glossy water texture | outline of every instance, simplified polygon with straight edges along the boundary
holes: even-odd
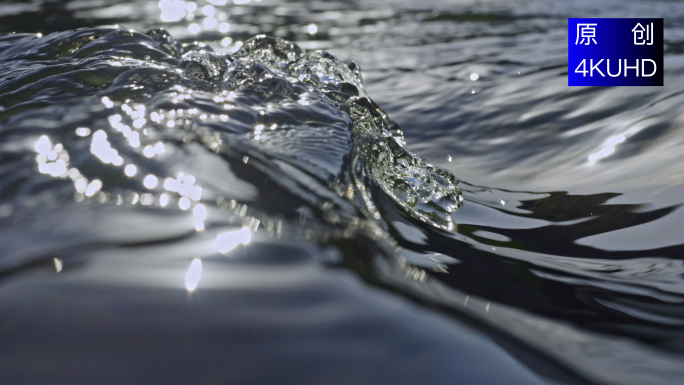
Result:
[[[684,169],[684,8],[676,1],[484,1],[346,1],[314,2],[161,0],[111,3],[92,1],[8,2],[0,6],[0,71],[0,383],[161,383],[446,384],[672,384],[684,381]],[[566,17],[665,17],[665,87],[567,88]]]

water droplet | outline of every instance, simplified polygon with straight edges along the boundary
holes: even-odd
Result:
[[[63,267],[63,262],[61,259],[57,258],[53,258],[53,260],[56,272],[59,273],[62,271]]]

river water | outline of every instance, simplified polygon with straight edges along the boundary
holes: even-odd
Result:
[[[677,1],[403,1],[121,1],[11,2],[0,4],[0,236],[0,379],[7,384],[141,383],[454,384],[672,384],[684,381],[684,98],[684,7]],[[665,17],[665,87],[567,87],[567,21],[568,17]]]

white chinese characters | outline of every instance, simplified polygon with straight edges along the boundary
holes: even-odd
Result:
[[[642,26],[639,22],[632,30],[634,34],[634,45],[653,45],[653,23],[647,24],[646,27]]]
[[[590,45],[593,40],[594,45],[598,43],[595,38],[596,34],[596,23],[577,23],[577,36],[575,45],[582,44],[586,45]]]

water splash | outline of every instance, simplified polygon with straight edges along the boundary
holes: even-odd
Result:
[[[367,176],[407,212],[429,224],[450,230],[454,228],[450,214],[461,207],[463,201],[457,178],[447,170],[432,165],[420,157],[406,150],[403,134],[396,123],[376,104],[368,97],[363,87],[360,67],[355,63],[347,66],[325,51],[305,52],[293,43],[281,39],[258,36],[246,43],[235,55],[254,60],[247,67],[253,72],[251,77],[246,74],[247,69],[240,69],[241,78],[252,80],[256,75],[259,64],[264,64],[272,71],[286,77],[290,76],[319,89],[327,96],[337,102],[338,108],[342,108],[352,119],[352,136],[355,146],[354,151],[361,160],[360,167],[356,169],[356,177],[362,179]],[[234,70],[229,77],[237,76]]]
[[[59,142],[79,160],[60,161],[64,169],[45,173],[62,178],[71,175],[77,194],[85,186],[85,198],[93,197],[102,201],[118,201],[120,196],[132,196],[127,202],[164,207],[174,201],[184,210],[203,200],[200,194],[187,197],[160,181],[191,174],[204,184],[216,185],[215,177],[179,157],[197,142],[230,163],[237,159],[250,158],[240,166],[268,176],[289,193],[306,201],[308,215],[328,225],[354,222],[359,215],[381,220],[372,192],[375,185],[408,214],[432,226],[448,230],[453,228],[451,213],[460,208],[463,200],[457,179],[448,171],[435,166],[407,150],[401,129],[364,91],[360,67],[355,63],[346,65],[325,51],[306,51],[290,41],[261,35],[245,42],[235,54],[217,53],[203,43],[181,44],[161,28],[140,33],[115,27],[103,27],[56,34],[0,40],[0,60],[18,64],[1,75],[0,99],[7,108],[0,115],[14,124],[40,126],[20,113],[42,107],[33,113],[39,121],[53,114],[49,106],[71,100],[84,119],[63,118],[56,129],[45,133],[38,141]],[[209,191],[212,198],[244,200],[244,195],[227,186]],[[285,215],[287,208],[274,209],[259,199],[251,205],[270,215]],[[39,58],[43,68],[26,72],[23,68]],[[73,64],[64,69],[49,61],[68,58]],[[71,83],[73,92],[57,97],[65,82]],[[86,142],[95,158],[80,153]],[[97,179],[98,186],[88,184]]]

